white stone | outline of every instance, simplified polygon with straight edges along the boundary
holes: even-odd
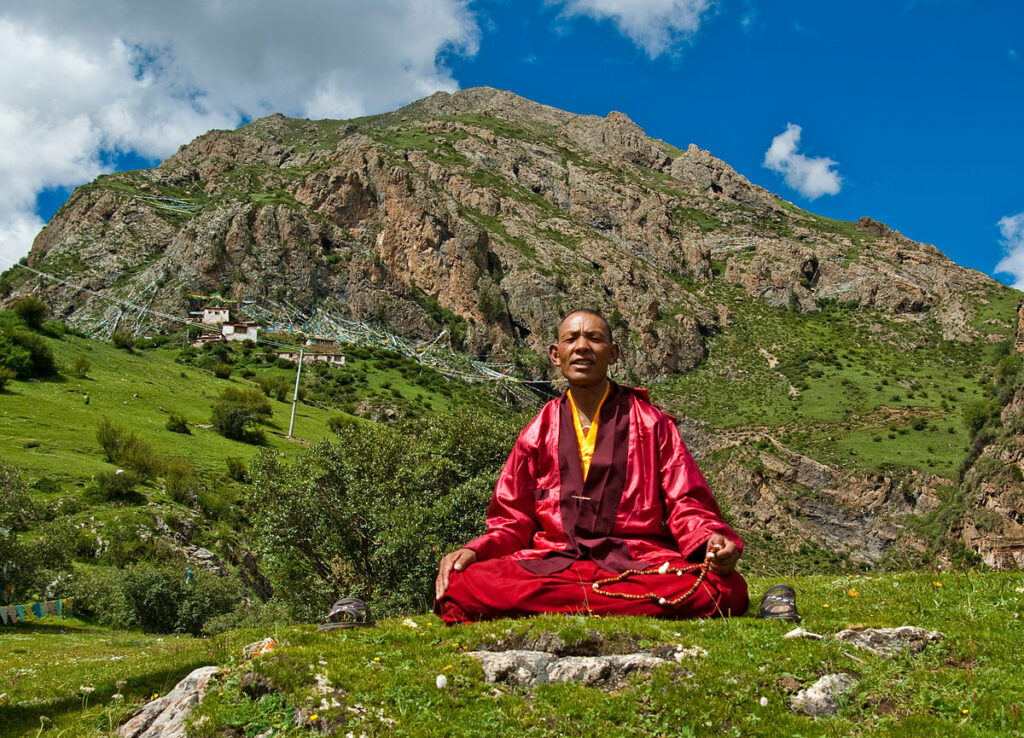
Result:
[[[824,675],[809,688],[801,690],[790,699],[790,709],[795,712],[801,712],[810,716],[833,715],[837,713],[839,705],[838,697],[851,691],[856,685],[856,681],[850,674],[841,673]]]

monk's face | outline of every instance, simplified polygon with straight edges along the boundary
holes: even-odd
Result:
[[[606,378],[609,365],[614,364],[619,358],[619,347],[612,342],[606,323],[598,316],[587,313],[573,313],[565,318],[559,327],[557,342],[549,347],[549,354],[552,362],[569,382],[570,386],[587,387],[601,383]]]

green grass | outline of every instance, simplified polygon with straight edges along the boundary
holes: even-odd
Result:
[[[735,324],[708,342],[709,356],[697,369],[653,387],[654,398],[675,413],[707,421],[714,428],[725,431],[754,427],[819,460],[871,473],[918,469],[947,476],[954,476],[969,445],[961,414],[967,402],[981,397],[994,352],[972,350],[971,344],[943,341],[937,328],[928,324],[907,325],[876,311],[852,310],[833,305],[804,315],[766,305],[743,296],[737,288],[716,283],[708,299],[728,305]],[[927,421],[923,428],[913,429],[915,418]],[[772,369],[768,356],[778,362]]]
[[[104,461],[94,434],[99,420],[105,416],[146,440],[163,457],[186,456],[201,472],[222,473],[226,456],[252,456],[257,448],[223,438],[210,428],[191,427],[191,435],[174,434],[164,427],[171,413],[182,414],[191,424],[210,424],[210,405],[226,386],[253,386],[239,377],[221,381],[206,371],[173,362],[176,350],[162,349],[128,353],[101,342],[69,336],[62,341],[49,341],[58,361],[67,368],[59,379],[35,382],[13,382],[0,397],[0,452],[5,460],[21,469],[31,479],[47,475],[65,484],[83,483],[110,465]],[[332,434],[327,426],[330,411],[302,404],[297,407],[294,436],[315,442]],[[290,455],[303,446],[278,436],[288,432],[291,404],[272,400],[273,415],[266,427],[269,447]],[[92,365],[85,379],[74,376],[70,369],[79,355],[88,357]]]
[[[0,673],[7,696],[0,699],[0,720],[10,736],[35,736],[44,716],[55,734],[98,735],[154,693],[163,693],[193,668],[210,663],[230,667],[212,687],[193,717],[206,717],[194,734],[213,737],[230,728],[250,736],[273,727],[283,735],[309,735],[308,729],[291,727],[295,708],[304,708],[305,722],[334,727],[332,734],[431,736],[537,735],[854,736],[1019,735],[1024,728],[1021,680],[1017,656],[1024,642],[1017,622],[1024,607],[1020,573],[922,574],[784,577],[795,585],[806,629],[827,636],[823,641],[781,639],[794,625],[745,617],[724,621],[662,621],[646,618],[591,618],[583,614],[486,623],[447,629],[432,615],[414,615],[415,629],[389,619],[373,629],[319,633],[311,626],[233,632],[207,640],[108,631],[69,620],[8,628],[0,638]],[[481,667],[465,652],[510,636],[557,632],[568,644],[582,639],[591,628],[608,637],[628,636],[647,649],[663,643],[702,647],[708,654],[660,667],[651,676],[634,678],[625,688],[610,693],[573,684],[549,684],[530,689],[484,683]],[[829,637],[850,625],[873,627],[914,625],[942,632],[946,637],[919,654],[883,659]],[[841,700],[837,716],[815,719],[792,713],[787,706],[793,680],[804,688],[826,673],[847,672],[858,680],[853,692]],[[241,675],[251,670],[267,676],[274,689],[268,697],[252,701],[238,688]],[[241,645],[273,635],[280,647],[252,663],[241,663]],[[316,677],[324,674],[338,694],[339,707],[321,707]],[[754,597],[783,578],[750,578]],[[111,702],[117,679],[126,679],[125,702]],[[439,673],[449,680],[445,690],[434,685]],[[85,700],[79,686],[92,686],[95,690]]]

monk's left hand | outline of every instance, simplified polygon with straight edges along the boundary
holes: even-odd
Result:
[[[719,576],[726,576],[732,573],[740,557],[741,551],[734,542],[721,534],[714,534],[707,540],[706,547],[708,553],[714,553],[714,557],[710,559],[710,570]]]

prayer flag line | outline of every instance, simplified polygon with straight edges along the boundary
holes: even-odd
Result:
[[[64,616],[70,613],[72,605],[72,598],[44,601],[23,605],[16,605],[0,606],[0,619],[3,625],[13,625],[19,622],[27,622],[31,619],[36,620],[41,619],[50,615]],[[34,617],[30,618],[27,613],[31,612]]]

